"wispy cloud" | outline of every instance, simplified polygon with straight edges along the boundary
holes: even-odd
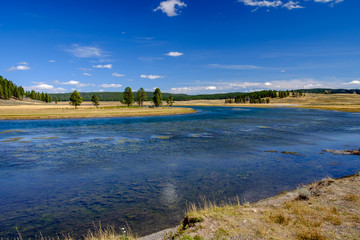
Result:
[[[18,65],[28,65],[30,64],[24,61],[23,62],[19,62]]]
[[[23,65],[21,65],[13,66],[6,70],[11,71],[16,71],[20,70],[20,71],[24,70],[28,70],[32,69],[27,65],[27,62],[25,66],[22,62]]]
[[[105,69],[111,69],[112,68],[112,64],[108,64],[104,65],[98,64],[100,65],[93,65],[92,68]]]
[[[161,2],[159,6],[152,11],[156,11],[160,10],[168,16],[171,17],[179,15],[179,8],[182,8],[188,6],[185,4],[186,3],[179,0],[168,0]]]
[[[54,63],[57,61],[55,60],[50,60],[47,62]]]
[[[98,58],[103,57],[108,55],[101,49],[97,47],[91,46],[84,46],[77,44],[73,44],[64,50],[70,53],[74,56],[80,58],[92,58],[96,57]]]
[[[283,2],[279,0],[272,1],[264,0],[239,0],[237,1],[246,4],[244,5],[255,7],[277,7],[283,5]]]
[[[283,8],[286,8],[290,10],[294,9],[303,8],[305,8],[299,4],[299,2],[290,1],[282,5]]]
[[[170,52],[166,54],[165,55],[173,57],[178,57],[184,55],[184,54],[180,52],[174,51],[175,52]]]
[[[260,69],[261,67],[253,65],[237,65],[215,64],[209,64],[204,67],[211,68],[224,69],[241,70],[249,70]]]
[[[79,67],[81,68],[77,68],[77,70],[84,71],[90,71],[93,69],[89,68]]]
[[[165,59],[161,57],[139,57],[138,59],[141,61],[147,61],[148,62],[160,60]]]
[[[147,78],[152,80],[162,78],[164,78],[164,76],[156,75],[140,75],[141,78]]]
[[[123,86],[120,84],[102,84],[100,85],[99,86],[99,87],[106,88],[119,88]]]
[[[300,5],[299,1],[288,0],[290,1],[285,2],[282,0],[238,0],[238,2],[240,2],[247,6],[255,7],[255,9],[251,11],[254,12],[259,8],[263,7],[268,8],[276,8],[278,7],[287,8],[288,10],[305,8],[304,6]],[[314,2],[321,3],[325,3],[329,4],[333,6],[333,5],[344,1],[345,0],[314,0]],[[309,1],[311,0],[307,0],[305,1]]]
[[[83,73],[83,75],[88,76],[92,76],[92,74],[88,73],[84,72],[86,73]]]
[[[126,76],[124,74],[114,73],[111,75],[114,77],[121,77]]]

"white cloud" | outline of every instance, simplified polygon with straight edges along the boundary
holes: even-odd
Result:
[[[95,84],[91,84],[81,83],[79,81],[73,80],[67,82],[63,82],[56,80],[52,82],[56,84],[67,85],[71,85],[79,87],[82,87],[95,86]]]
[[[23,62],[19,62],[18,65],[28,65],[30,64],[24,61]]]
[[[111,69],[112,68],[112,64],[100,65],[102,64],[98,65],[94,65],[92,66],[93,68],[104,69]]]
[[[123,86],[120,84],[102,84],[100,85],[99,86],[99,87],[106,88],[119,88]]]
[[[72,44],[72,46],[64,50],[72,54],[73,56],[81,58],[86,58],[101,57],[105,56],[105,54],[103,50],[97,47],[89,46],[82,46],[78,44]]]
[[[16,66],[13,66],[8,69],[8,71],[12,71],[23,70],[30,70],[31,68],[29,66],[25,65],[20,65]]]
[[[184,55],[183,53],[177,52],[170,52],[166,54],[165,55],[173,57],[178,57]]]
[[[171,17],[179,15],[179,8],[186,7],[187,5],[183,2],[180,0],[167,0],[162,2],[161,2],[159,6],[155,9],[152,11],[156,11],[160,10],[168,16]]]
[[[84,72],[86,73],[83,73],[83,75],[88,76],[92,76],[92,74],[88,73]]]
[[[356,85],[360,85],[360,81],[358,80],[353,80],[353,81],[346,83],[343,84],[347,84],[350,85],[348,84],[353,85],[355,84]]]
[[[258,69],[262,67],[251,65],[232,65],[216,64],[209,64],[205,67],[212,68],[226,69],[239,70],[247,70]]]
[[[104,92],[104,90],[103,89],[99,89],[98,92]]]
[[[164,76],[156,75],[140,75],[141,78],[147,78],[152,80],[162,78],[164,78]]]
[[[63,93],[67,91],[66,89],[62,88],[56,88],[52,85],[44,83],[40,83],[38,84],[33,86],[25,87],[23,88],[27,91],[29,91],[33,90],[37,92],[57,93]]]
[[[55,60],[50,60],[47,62],[54,63],[57,61]]]
[[[285,8],[289,9],[289,10],[301,8],[305,8],[303,6],[299,5],[299,2],[295,2],[290,0],[290,1],[282,5],[284,6],[281,7]]]
[[[271,86],[273,84],[269,82],[265,82],[264,85],[267,86]]]
[[[126,76],[124,74],[114,73],[111,75],[114,77],[121,77]]]

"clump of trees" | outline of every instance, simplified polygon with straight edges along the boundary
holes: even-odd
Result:
[[[70,98],[70,105],[72,105],[76,108],[75,109],[77,109],[77,107],[81,105],[82,101],[82,96],[81,98],[80,93],[75,90],[71,95]]]
[[[14,98],[19,100],[23,100],[24,97],[30,98],[34,100],[45,101],[43,102],[50,103],[51,101],[51,97],[49,94],[45,93],[36,92],[33,90],[29,91],[25,91],[23,87],[22,86],[18,86],[11,81],[7,80],[7,79],[0,76],[0,99],[8,100],[12,98]]]

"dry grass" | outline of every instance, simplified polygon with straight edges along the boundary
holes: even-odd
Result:
[[[307,201],[303,198],[299,197],[299,190],[282,194],[253,204],[230,204],[223,206],[219,206],[209,203],[202,204],[201,208],[191,205],[182,224],[176,233],[167,238],[184,239],[300,239],[306,240],[339,239],[360,239],[360,173],[356,175],[338,180],[327,179],[301,187],[300,195],[306,190]]]
[[[230,104],[225,104],[223,100],[205,100],[183,101],[178,101],[173,105],[180,106],[219,106],[242,107],[293,107],[308,108],[329,110],[333,110],[349,112],[360,112],[360,95],[356,94],[306,94],[305,97],[292,97],[272,99],[270,104],[238,104],[234,103]]]
[[[170,108],[166,107],[154,108],[146,108],[132,107],[128,108],[120,105],[119,102],[102,102],[100,108],[96,108],[88,102],[86,102],[77,109],[72,108],[68,103],[48,104],[22,105],[23,104],[5,105],[0,105],[0,119],[6,120],[15,119],[47,119],[70,118],[88,118],[111,117],[148,116],[169,115],[194,113],[195,110],[188,108]]]
[[[38,237],[32,238],[26,238],[30,240],[32,240],[30,239],[39,240],[93,240],[133,240],[138,239],[131,231],[130,227],[126,227],[120,228],[117,232],[114,227],[102,227],[100,223],[98,226],[94,224],[94,228],[93,230],[89,230],[87,234],[80,236],[76,236],[69,234],[58,235],[55,237],[48,237],[44,236],[40,233]],[[18,237],[13,240],[24,240],[19,231],[18,232]],[[3,240],[1,237],[0,239]]]

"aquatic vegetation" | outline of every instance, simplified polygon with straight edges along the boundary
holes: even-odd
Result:
[[[54,136],[52,137],[34,137],[30,139],[39,140],[43,140],[56,139],[60,137]]]
[[[1,132],[0,133],[0,134],[9,133],[22,133],[27,131],[23,130],[6,130]]]
[[[0,141],[1,142],[16,142],[24,138],[22,137],[11,137],[13,138],[8,138],[2,141]]]

